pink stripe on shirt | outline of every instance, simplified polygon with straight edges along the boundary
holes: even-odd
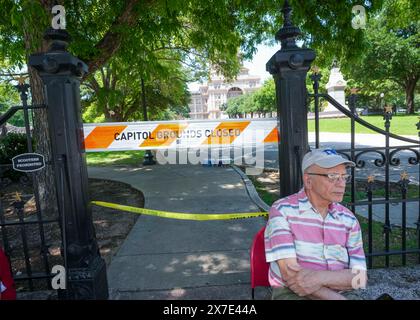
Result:
[[[360,267],[366,269],[360,226],[355,216],[345,207],[334,202],[329,206],[327,215],[324,220],[321,215],[314,210],[306,195],[304,188],[297,193],[285,198],[276,201],[270,209],[270,213],[265,234],[266,259],[270,264],[269,279],[271,286],[276,287],[285,285],[277,264],[278,260],[294,257],[302,267],[315,270],[338,270],[349,268],[349,263],[356,264]]]

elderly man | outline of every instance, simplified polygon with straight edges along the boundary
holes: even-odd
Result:
[[[303,181],[304,187],[297,193],[274,202],[271,208],[265,234],[266,261],[270,262],[269,281],[273,290],[272,299],[326,299],[331,300],[352,299],[352,289],[364,288],[366,284],[366,263],[362,240],[361,230],[358,221],[352,212],[338,203],[343,199],[346,183],[351,177],[347,172],[346,168],[355,164],[338,155],[334,149],[315,149],[305,155],[302,162]]]

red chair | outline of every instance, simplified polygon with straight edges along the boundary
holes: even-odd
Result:
[[[10,270],[10,266],[9,261],[7,257],[4,253],[2,249],[0,247],[0,280],[7,289],[3,292],[1,294],[0,300],[15,300],[16,298],[16,291],[14,282]]]
[[[254,292],[255,287],[259,286],[266,287],[270,287],[269,281],[268,279],[269,265],[266,261],[265,256],[265,252],[264,237],[265,225],[255,236],[252,243],[250,254],[250,260],[251,280],[252,298],[254,301]]]

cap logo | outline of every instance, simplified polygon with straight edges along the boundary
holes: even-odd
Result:
[[[322,151],[328,155],[337,155],[337,154],[336,150],[332,149],[326,149]]]

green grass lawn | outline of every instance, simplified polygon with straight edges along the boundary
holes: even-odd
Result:
[[[86,153],[87,164],[90,166],[98,166],[121,165],[137,165],[142,164],[144,156],[145,151],[141,150],[134,151],[126,151],[104,152],[92,152]]]
[[[365,181],[357,181],[357,184],[355,192],[355,201],[363,200],[367,200],[367,194],[365,190],[367,182]],[[385,198],[385,194],[384,183],[377,181],[372,189],[372,198]],[[390,183],[390,198],[395,198],[400,199],[402,198],[401,191],[400,187],[395,183]],[[418,198],[419,196],[418,186],[414,185],[408,185],[406,196],[407,199],[414,198]],[[347,203],[351,202],[351,198],[350,185],[348,185],[343,199],[343,203]]]
[[[373,221],[372,228],[372,242],[373,252],[385,252],[385,236],[383,228],[384,224],[379,222]],[[389,236],[389,244],[390,251],[395,251],[402,250],[402,227],[393,227]],[[418,248],[418,236],[415,229],[410,229],[406,228],[406,249],[414,249]],[[361,227],[365,254],[368,254],[368,219],[357,215],[357,217]],[[393,255],[389,257],[389,263],[391,267],[395,267],[402,266],[402,255]],[[373,268],[382,268],[386,266],[385,261],[386,260],[384,256],[380,256],[378,257],[373,257],[372,264]],[[406,261],[407,265],[413,265],[418,263],[418,254],[406,254]]]
[[[271,206],[275,201],[279,199],[279,195],[277,194],[272,193],[268,192],[266,188],[263,183],[259,182],[254,176],[248,176],[248,177],[252,182],[260,197],[265,203]]]
[[[372,227],[372,243],[374,252],[381,252],[385,251],[385,245],[384,224],[379,222],[374,221]],[[402,249],[402,227],[395,227],[389,235],[391,251],[397,251]],[[418,236],[415,229],[407,228],[406,233],[406,249],[414,249],[418,248]],[[361,216],[357,215],[362,231],[365,253],[368,253],[368,219]],[[385,198],[384,182],[376,181],[372,193],[373,198]],[[367,195],[365,189],[366,183],[359,182],[356,187],[355,196],[356,201],[361,200],[367,200]],[[390,185],[390,198],[401,199],[401,191],[399,187],[395,182]],[[418,190],[419,187],[414,185],[408,185],[407,196],[406,194],[407,199],[418,198],[419,191]],[[389,257],[390,266],[402,266],[402,255],[394,255]],[[372,261],[373,263],[373,267],[385,267],[385,257],[374,257]],[[414,264],[418,263],[418,254],[410,254],[405,256],[407,257],[407,264]],[[348,186],[342,204],[351,202],[350,186]]]
[[[390,132],[395,134],[402,135],[417,135],[417,129],[416,125],[419,121],[419,117],[416,115],[398,115],[393,117],[391,120]],[[337,118],[335,119],[320,119],[320,132],[329,132],[350,133],[350,118]],[[362,119],[381,129],[385,130],[383,116],[365,116],[359,117]],[[356,123],[356,133],[377,133],[369,129]],[[315,132],[315,120],[308,120],[308,132]]]

